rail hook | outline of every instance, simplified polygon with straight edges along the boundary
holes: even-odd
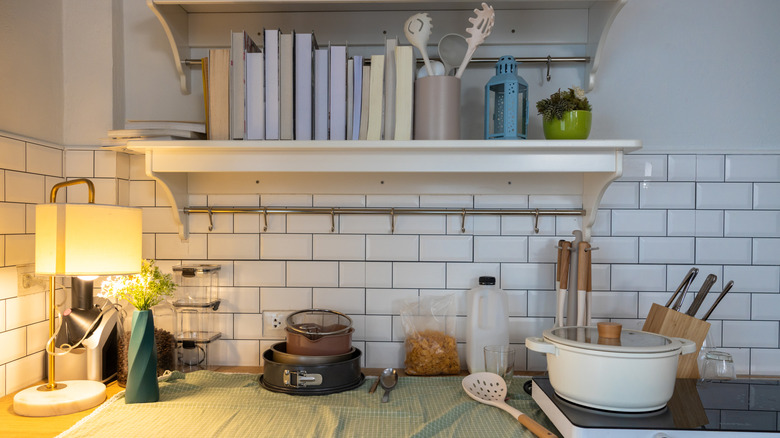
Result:
[[[539,232],[539,215],[540,213],[538,208],[536,208],[534,212],[535,219],[534,220],[534,231],[537,235]]]
[[[213,215],[212,208],[210,205],[208,208],[207,214],[208,212],[208,217],[209,223],[208,230],[211,231],[213,230]]]
[[[264,225],[263,230],[264,232],[268,230],[268,224],[267,211],[267,207],[264,207],[263,210],[263,215]]]
[[[547,82],[550,82],[551,80],[551,67],[552,59],[551,55],[548,55],[546,63],[547,67],[547,71],[546,78]]]
[[[335,209],[333,208],[331,208],[330,217],[331,215],[331,227],[330,231],[332,234],[335,230]]]
[[[461,232],[464,233],[466,232],[465,224],[466,222],[466,210],[465,207],[462,211],[461,216]]]

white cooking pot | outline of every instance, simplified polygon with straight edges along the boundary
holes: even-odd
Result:
[[[555,391],[560,397],[578,404],[606,410],[626,412],[642,412],[656,410],[665,406],[673,394],[679,355],[696,352],[696,343],[686,339],[669,337],[643,331],[629,330],[618,331],[616,335],[599,334],[597,327],[560,327],[544,331],[543,338],[534,337],[526,338],[526,348],[546,354],[550,381]]]

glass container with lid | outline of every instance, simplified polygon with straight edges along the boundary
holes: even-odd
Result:
[[[570,327],[557,327],[544,332],[544,339],[553,343],[575,348],[622,353],[657,353],[668,352],[680,349],[682,343],[677,339],[653,333],[636,330],[621,330],[616,337],[601,335],[597,327],[572,326]]]

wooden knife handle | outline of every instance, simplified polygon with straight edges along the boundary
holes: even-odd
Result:
[[[560,285],[561,289],[568,289],[568,284],[569,266],[571,242],[565,240],[562,244],[560,268]]]
[[[562,264],[562,257],[563,247],[565,240],[560,240],[558,241],[557,252],[557,264],[556,281],[560,281],[561,279],[562,269],[561,270]]]
[[[540,438],[551,437],[556,438],[556,436],[537,422],[527,415],[522,414],[516,419],[524,426],[529,430],[536,436]]]

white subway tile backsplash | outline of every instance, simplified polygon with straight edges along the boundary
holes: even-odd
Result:
[[[174,233],[178,232],[178,228],[174,222],[172,216],[171,209],[166,207],[144,207],[142,210],[142,217],[143,231],[146,233]]]
[[[278,194],[263,194],[260,198],[260,205],[269,207],[273,206],[278,207],[313,207],[313,200],[312,195],[290,194],[292,195]]]
[[[721,155],[697,155],[696,172],[696,181],[724,181],[725,175],[725,156]]]
[[[725,231],[724,235],[727,237],[780,237],[780,211],[725,211]]]
[[[542,264],[526,263],[528,264],[504,263],[501,268],[501,285],[502,289],[522,289],[549,290],[554,288],[554,284],[556,272],[554,263]]]
[[[471,236],[420,236],[420,261],[456,261],[471,262],[474,250],[473,245],[473,241]]]
[[[26,329],[22,327],[8,330],[4,332],[0,332],[0,345],[4,345],[0,352],[0,364],[5,364],[23,357],[26,353]]]
[[[727,155],[725,165],[725,181],[764,182],[780,182],[780,155]]]
[[[663,291],[666,287],[666,266],[662,265],[613,265],[611,271],[611,286],[613,291]]]
[[[369,214],[363,215],[359,214],[341,215],[339,222],[339,229],[340,233],[349,234],[391,234],[391,220],[387,215]]]
[[[592,247],[599,248],[591,253],[592,263],[637,263],[638,259],[638,237],[593,237],[591,240]]]
[[[207,234],[208,252],[208,258],[218,260],[230,259],[239,260],[255,260],[259,258],[260,254],[260,245],[258,235],[254,234]]]
[[[156,183],[153,181],[129,181],[129,205],[137,207],[152,207],[156,205]]]
[[[63,176],[63,152],[61,149],[43,146],[30,143],[27,143],[26,154],[27,172],[52,176]]]
[[[98,150],[94,152],[95,167],[94,174],[95,177],[117,177],[117,152],[113,151]],[[120,154],[124,156],[126,154]]]
[[[557,296],[556,291],[539,291],[531,290],[526,293],[527,299],[526,314],[516,314],[511,316],[549,317],[555,317],[556,312]]]
[[[339,262],[339,287],[383,287],[388,288],[392,286],[392,263],[388,262]]]
[[[751,296],[747,293],[729,292],[718,305],[712,313],[708,320],[749,320],[751,317]],[[697,314],[699,317],[703,317],[713,305],[718,295],[722,289],[720,286],[714,286],[707,295]],[[695,289],[691,288],[683,306],[681,310],[687,310],[693,299],[693,292],[698,291],[699,287]]]
[[[223,287],[218,290],[222,301],[218,310],[221,313],[260,313],[260,290],[256,287]]]
[[[262,314],[256,313],[254,314],[234,314],[233,331],[233,338],[238,340],[245,339],[262,339],[263,318]]]
[[[402,215],[400,214],[395,216],[395,229],[394,233],[399,234],[446,234],[447,230],[447,218],[442,215]]]
[[[720,287],[720,281],[723,277],[723,271],[722,266],[716,265],[667,265],[667,291],[675,291],[691,268],[695,267],[699,270],[688,291],[699,291],[709,273],[715,275],[719,280],[713,285],[712,290]]]
[[[416,300],[419,294],[417,289],[366,289],[366,315],[376,314],[393,315],[399,315],[404,303]]]
[[[620,181],[665,181],[667,178],[667,155],[625,155],[623,161],[623,174]]]
[[[639,237],[639,262],[643,263],[660,264],[658,263],[668,264],[693,263],[694,259],[694,239],[686,237]]]
[[[366,235],[366,259],[378,261],[414,261],[419,260],[419,236],[413,235]]]
[[[622,208],[627,209],[634,209],[639,207],[639,184],[635,182],[613,182],[606,190],[599,205],[599,208],[606,209],[613,208],[618,209]]]
[[[38,204],[47,203],[49,193],[45,191],[45,177],[41,175],[31,174],[6,170],[5,173],[5,185],[7,189],[5,199],[8,202],[14,202]],[[65,202],[65,193],[58,192],[57,202]],[[86,191],[85,196],[81,202],[86,202]],[[13,188],[13,190],[8,189]]]
[[[393,288],[444,288],[446,283],[446,263],[427,263],[395,262],[393,265]]]
[[[474,195],[474,208],[479,209],[500,209],[515,208],[513,209],[527,208],[529,203],[528,196],[526,195]]]
[[[752,249],[751,244],[751,239],[747,238],[700,238],[696,240],[696,263],[703,264],[749,264],[751,260]]]
[[[510,343],[516,344],[523,343],[527,337],[533,337],[542,336],[544,331],[553,327],[554,323],[554,318],[543,318],[539,317],[535,318],[526,318],[510,317],[509,325],[510,339]]]
[[[753,265],[780,265],[780,239],[762,238],[753,239]]]
[[[315,262],[303,261],[287,261],[287,277],[286,284],[290,287],[338,287],[338,262],[331,262],[319,261]]]
[[[238,340],[220,339],[213,343],[210,352],[210,364],[215,365],[254,366],[260,365],[260,345],[258,340]]]
[[[449,289],[470,289],[478,285],[478,280],[480,276],[492,276],[496,278],[497,283],[501,288],[500,269],[500,263],[448,263],[447,268],[446,287]]]
[[[189,228],[190,232],[195,233],[220,234],[237,232],[234,228],[234,214],[217,214],[211,216],[211,222],[208,214],[189,214],[186,218],[189,222]],[[210,225],[212,229],[209,230]]]
[[[634,292],[592,292],[592,318],[633,318],[637,317],[638,300],[638,293]]]
[[[369,207],[395,208],[408,207],[420,207],[420,199],[418,195],[366,195],[366,206]]]
[[[735,284],[732,290],[735,292],[771,292],[775,293],[780,292],[780,266],[724,266],[723,271],[723,281],[733,280]]]
[[[363,195],[314,195],[313,200],[313,207],[366,207],[366,197]]]
[[[0,136],[0,168],[12,170],[24,171],[26,163],[25,162],[26,155],[25,142],[7,137]]]
[[[5,265],[11,265],[30,264],[35,262],[35,236],[32,234],[27,234],[23,235],[5,235]]]
[[[234,261],[234,284],[237,286],[284,286],[286,275],[286,262],[282,261]]]
[[[780,320],[780,294],[752,294],[751,309],[751,318],[754,320]]]
[[[392,327],[392,317],[388,316],[374,315],[366,315],[364,318],[364,341],[391,341]]]
[[[662,236],[666,235],[667,210],[613,210],[611,219],[613,236]]]
[[[566,195],[530,195],[528,204],[529,208],[547,208],[570,209],[582,208],[582,196]]]
[[[360,288],[313,288],[313,308],[322,309],[329,309],[348,314],[365,314],[365,290]]]
[[[696,181],[697,161],[697,155],[684,155],[668,155],[668,181]]]
[[[334,231],[339,230],[339,225],[343,216],[337,215],[332,217],[330,214],[315,215],[301,214],[287,214],[287,233],[330,233],[332,228]]]
[[[684,182],[649,182],[640,184],[640,201],[639,205],[641,209],[690,209],[695,207],[695,187],[694,183]]]
[[[473,196],[467,195],[420,195],[420,207],[427,208],[473,208],[474,204],[474,200]]]
[[[774,349],[761,349],[757,348],[750,350],[750,374],[757,375],[776,375],[780,374],[780,354],[780,350]]]
[[[474,262],[523,262],[528,261],[528,237],[524,236],[474,236]],[[544,238],[541,242],[546,242],[552,239]]]
[[[671,236],[723,237],[723,221],[724,212],[719,210],[668,210],[668,229],[667,234]]]
[[[155,248],[156,258],[163,259],[188,259],[199,260],[207,258],[207,236],[204,234],[190,234],[187,241],[181,241],[177,234],[157,234],[156,239],[156,250]]]
[[[365,236],[359,235],[314,235],[312,239],[313,251],[313,260],[364,260],[366,257],[366,240]]]
[[[260,234],[260,258],[267,260],[279,259],[284,260],[312,260],[312,235],[308,234]]]
[[[557,260],[557,246],[560,239],[553,237],[534,237],[532,236],[528,238],[528,261],[539,263],[544,262],[555,263]],[[503,260],[506,262],[510,262],[513,260]],[[520,250],[525,249],[521,245]],[[516,260],[522,262],[526,260]],[[501,260],[493,260],[497,262]],[[508,237],[502,237],[505,239]]]
[[[45,297],[46,293],[36,293],[6,300],[6,329],[13,329],[34,323],[46,319]]]
[[[18,234],[25,233],[26,225],[26,208],[25,204],[13,203],[0,203],[0,234]]]
[[[748,183],[697,183],[697,209],[750,209],[752,206],[752,185]]]
[[[778,348],[778,321],[723,321],[723,346],[736,348],[745,347],[772,348]]]
[[[592,290],[597,291],[606,291],[610,290],[611,274],[611,265],[605,264],[592,264],[591,269],[591,282]]]
[[[534,227],[535,217],[530,215],[528,216],[514,216],[506,215],[501,217],[501,234],[504,235],[556,235],[554,217],[548,216],[539,216],[538,223],[539,233],[534,233]]]
[[[382,368],[390,367],[403,368],[405,351],[403,342],[366,342],[366,367],[371,368]]]
[[[44,367],[46,360],[44,356],[44,351],[27,356],[15,361],[10,362],[5,365],[6,375],[6,389],[7,393],[11,393],[33,385],[45,378]]]
[[[753,209],[780,209],[780,183],[755,183],[753,186]]]
[[[5,302],[4,300],[0,300],[0,333],[6,330],[5,318],[6,312],[6,307]],[[10,293],[6,292],[7,293],[10,295]]]
[[[65,176],[69,178],[77,178],[82,177],[90,178],[94,177],[94,151],[74,150],[70,150],[66,149],[64,152],[65,156]]]
[[[260,303],[261,311],[282,311],[306,309],[312,308],[313,304],[312,293],[312,288],[269,288],[260,288]]]

